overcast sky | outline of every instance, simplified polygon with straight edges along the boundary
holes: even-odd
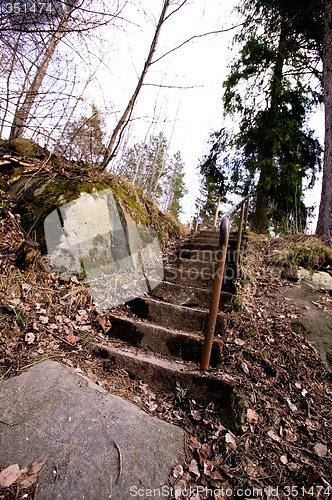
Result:
[[[184,200],[182,221],[187,221],[194,213],[195,200],[198,195],[197,165],[206,150],[206,142],[211,132],[220,129],[222,122],[222,82],[227,72],[227,66],[231,57],[231,43],[235,30],[227,33],[216,34],[197,38],[152,65],[147,76],[134,113],[134,122],[130,132],[130,143],[145,139],[147,133],[156,134],[162,131],[170,141],[171,154],[179,150],[186,166],[186,178],[188,193]],[[126,105],[133,91],[147,55],[154,32],[155,23],[160,14],[162,2],[154,0],[142,0],[147,16],[133,6],[131,11],[127,11],[127,17],[135,19],[136,24],[128,27],[125,32],[117,33],[111,58],[112,75],[105,76],[108,88],[104,87],[105,101],[110,97],[116,103],[113,110],[119,115]],[[238,17],[231,14],[233,1],[215,0],[189,0],[188,4],[184,6],[165,23],[162,30],[155,59],[194,36],[213,31],[226,29],[236,24]],[[175,88],[161,88],[154,85],[161,85]],[[123,76],[119,87],[119,74]],[[108,128],[112,128],[111,118]],[[157,124],[152,124],[154,118]]]
[[[197,38],[153,64],[150,69],[133,115],[134,119],[130,132],[130,144],[143,140],[149,135],[163,132],[170,141],[170,152],[174,153],[179,150],[186,166],[186,178],[188,193],[184,200],[182,220],[186,223],[195,212],[194,206],[198,191],[197,165],[206,151],[206,143],[210,133],[221,128],[223,121],[222,96],[223,92],[222,83],[228,72],[228,65],[236,54],[236,49],[232,48],[232,40],[236,30]],[[111,111],[107,127],[110,131],[131,97],[148,52],[162,5],[162,0],[142,0],[125,10],[125,15],[130,21],[124,30],[116,30],[113,34],[113,47],[104,60],[105,76],[100,78],[100,84],[106,105],[110,106]],[[190,0],[178,12],[171,16],[162,29],[155,59],[194,36],[218,30],[226,30],[238,24],[240,18],[233,10],[237,0]],[[321,112],[312,118],[310,123],[320,137],[323,138],[323,118]],[[309,199],[310,204],[319,202],[320,190],[319,185]],[[159,88],[159,84],[177,88]]]

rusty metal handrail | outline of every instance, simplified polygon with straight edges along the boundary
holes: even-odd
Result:
[[[219,210],[221,202],[221,198],[219,197],[217,201],[216,210],[215,209],[214,223],[214,227],[217,227],[218,217]]]
[[[239,264],[240,252],[241,247],[243,230],[245,215],[245,213],[247,209],[246,207],[248,206],[248,201],[246,201],[241,207],[239,225],[237,237],[236,247],[235,260],[235,264],[236,268],[237,268]]]
[[[225,214],[225,217],[227,217],[231,219],[232,217],[244,204],[249,203],[249,200],[251,196],[252,198],[252,194],[249,194],[244,198],[234,207]]]
[[[237,268],[239,264],[241,245],[243,232],[246,228],[248,219],[249,205],[249,200],[252,195],[247,195],[234,207],[226,215],[221,221],[220,226],[220,230],[219,247],[217,253],[217,270],[214,278],[212,296],[208,315],[204,331],[205,335],[200,367],[201,370],[207,370],[209,367],[213,343],[214,334],[219,307],[220,297],[221,293],[227,253],[230,230],[230,218],[241,208],[239,226],[237,235],[235,259],[235,267]],[[216,226],[220,204],[220,197],[218,199],[214,220],[214,226]]]
[[[207,370],[209,366],[212,349],[214,334],[218,311],[223,279],[226,260],[230,228],[230,219],[226,217],[221,220],[220,228],[219,247],[217,253],[217,267],[214,279],[211,302],[205,328],[205,336],[200,366],[201,370]]]

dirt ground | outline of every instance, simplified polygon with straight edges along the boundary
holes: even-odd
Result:
[[[316,348],[323,360],[332,368],[332,302],[329,293],[317,290],[307,284],[302,282],[297,284],[292,287],[280,287],[279,292],[294,305],[295,305],[299,312],[298,317],[293,319],[292,323],[294,328],[304,331],[306,337]]]
[[[247,417],[240,434],[235,436],[223,425],[213,404],[203,407],[189,397],[185,387],[180,387],[173,393],[157,394],[139,380],[132,380],[125,371],[111,371],[104,359],[94,357],[89,347],[90,341],[118,344],[106,335],[110,325],[107,311],[98,311],[92,302],[90,292],[74,278],[66,282],[47,270],[38,259],[30,269],[20,269],[15,262],[15,251],[24,237],[16,217],[8,210],[3,212],[0,221],[0,380],[20,373],[41,360],[53,359],[73,367],[113,393],[124,397],[150,414],[180,426],[187,431],[193,458],[190,463],[180,463],[171,473],[170,482],[174,489],[174,498],[187,498],[180,492],[192,490],[195,499],[236,497],[241,498],[330,498],[332,491],[332,374],[324,358],[328,361],[331,344],[329,334],[332,300],[330,296],[314,292],[280,277],[267,257],[269,239],[250,240],[243,264],[244,276],[239,285],[238,310],[230,314],[224,337],[223,362],[211,374],[221,372],[240,387],[246,398]],[[34,498],[33,486],[23,492],[12,486],[0,491],[0,499]],[[309,331],[305,335],[299,326],[304,324]],[[307,339],[315,337],[316,347]]]

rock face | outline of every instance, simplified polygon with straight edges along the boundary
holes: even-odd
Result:
[[[69,275],[74,274],[81,276],[83,282],[89,285],[95,304],[102,309],[110,308],[138,297],[162,281],[163,275],[163,261],[157,235],[153,229],[142,226],[137,226],[109,188],[88,194],[84,192],[75,200],[55,209],[45,218],[44,225],[45,236],[48,253],[48,261],[54,271],[59,273],[64,272]]]
[[[183,460],[185,453],[185,432],[179,428],[148,415],[132,404],[108,393],[86,378],[55,362],[45,361],[31,368],[19,376],[0,383],[0,398],[2,402],[0,412],[0,431],[1,443],[0,470],[16,462],[21,468],[35,462],[45,462],[45,466],[39,475],[37,496],[38,500],[47,500],[61,498],[68,500],[81,499],[89,500],[126,499],[139,493],[140,498],[148,498],[150,490],[164,488],[164,498],[172,497],[168,479],[172,467]]]
[[[47,254],[47,261],[51,269],[66,279],[74,274],[89,286],[95,304],[101,309],[111,308],[139,296],[155,287],[163,278],[163,267],[162,256],[159,240],[161,228],[167,227],[167,216],[163,214],[132,185],[124,181],[107,176],[102,180],[71,178],[58,173],[46,170],[36,171],[36,165],[32,165],[32,175],[29,167],[22,167],[8,191],[17,204],[17,210],[20,214],[22,227],[29,238],[36,241],[42,254]],[[7,160],[11,166],[12,157]],[[174,221],[175,227],[181,226]],[[157,218],[160,225],[156,224]]]
[[[332,291],[332,276],[328,272],[322,271],[318,271],[311,273],[306,269],[299,267],[297,274],[297,279],[305,282],[309,285],[316,289],[325,291],[330,292]]]

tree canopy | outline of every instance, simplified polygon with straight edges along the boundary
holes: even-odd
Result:
[[[313,180],[320,165],[321,146],[307,125],[308,115],[315,105],[322,102],[322,82],[321,65],[322,43],[322,13],[318,3],[313,5],[307,1],[298,13],[293,4],[289,9],[285,1],[244,0],[239,7],[246,20],[240,33],[236,36],[235,41],[240,47],[239,55],[232,64],[229,75],[224,83],[224,107],[226,116],[240,117],[238,129],[228,131],[224,129],[215,135],[216,141],[201,168],[202,174],[207,168],[214,173],[214,180],[222,186],[221,192],[227,188],[245,195],[255,186],[256,194],[256,209],[252,223],[257,232],[266,232],[271,224],[278,229],[293,226],[294,230],[304,229],[307,211],[303,201],[303,182],[309,174]]]

